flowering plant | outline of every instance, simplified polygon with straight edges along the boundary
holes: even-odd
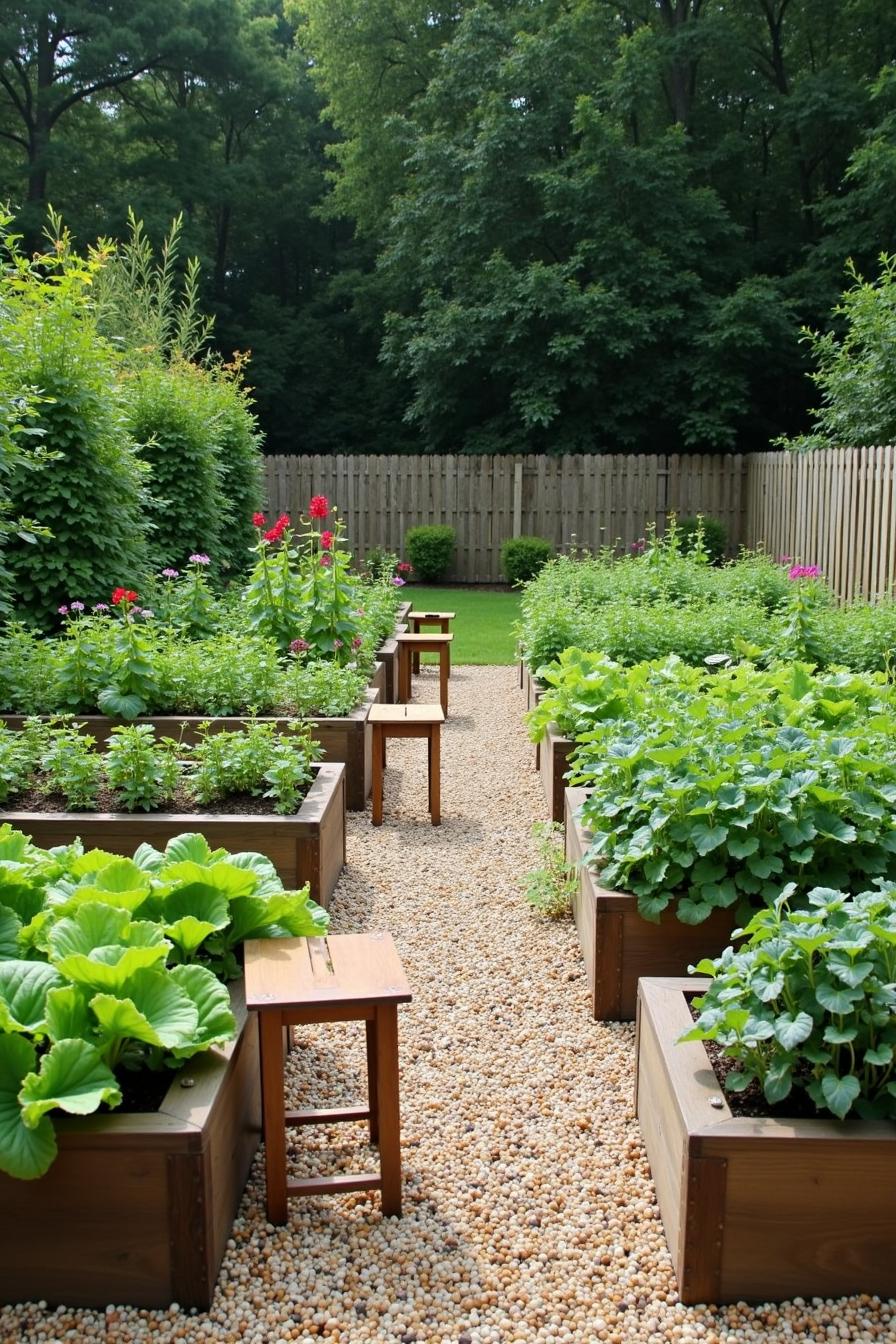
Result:
[[[118,587],[112,592],[111,603],[118,618],[113,643],[113,665],[110,684],[98,693],[97,703],[104,713],[130,720],[145,712],[157,692],[157,680],[151,657],[151,638],[146,626],[135,619],[139,610],[136,605],[138,595],[134,590]]]
[[[255,633],[272,639],[284,653],[296,637],[301,624],[301,584],[297,569],[299,555],[288,515],[283,515],[269,528],[264,514],[256,513],[252,519],[257,532],[257,540],[254,549],[256,561],[244,593],[243,602],[251,630]]]

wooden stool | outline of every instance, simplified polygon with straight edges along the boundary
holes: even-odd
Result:
[[[369,721],[372,726],[372,825],[381,825],[383,818],[383,777],[386,761],[386,737],[428,738],[428,805],[433,826],[440,825],[440,729],[445,716],[439,705],[385,705],[375,704],[370,708]]]
[[[412,633],[420,633],[423,626],[430,626],[437,625],[441,633],[449,633],[450,622],[456,617],[456,612],[424,612],[413,610],[406,616]],[[419,673],[420,665],[420,655],[419,651],[413,654],[413,674]],[[450,677],[450,646],[448,652],[448,674]]]
[[[439,656],[440,700],[446,719],[448,712],[448,679],[450,642],[454,639],[452,633],[408,633],[395,636],[399,649],[399,702],[410,701],[412,692],[411,688],[412,660],[415,654],[423,652],[437,652]]]
[[[401,1215],[401,1178],[397,1004],[411,1001],[410,990],[390,934],[378,933],[307,938],[250,940],[245,943],[246,1006],[260,1014],[261,1075],[266,1171],[267,1217],[273,1224],[287,1222],[289,1196],[360,1190],[380,1189],[383,1214]],[[366,1028],[369,1106],[285,1111],[283,1029],[286,1025],[365,1020]],[[380,1175],[340,1173],[288,1181],[286,1126],[368,1120],[371,1142],[380,1148]]]

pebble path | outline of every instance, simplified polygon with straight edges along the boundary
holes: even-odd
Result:
[[[450,717],[443,734],[443,825],[432,829],[426,813],[425,745],[419,741],[391,742],[383,827],[373,830],[368,815],[349,814],[348,864],[332,904],[333,932],[387,929],[395,938],[413,989],[413,1003],[399,1010],[405,1215],[383,1220],[376,1197],[353,1194],[291,1200],[288,1226],[277,1228],[265,1222],[261,1153],[240,1207],[210,1313],[146,1311],[111,1305],[105,1312],[27,1305],[0,1308],[1,1344],[205,1342],[269,1344],[322,1339],[337,1344],[524,1344],[559,1340],[583,1344],[734,1344],[743,1341],[896,1341],[896,1304],[869,1297],[719,1308],[681,1307],[632,1104],[633,1027],[591,1022],[582,960],[572,922],[544,922],[527,911],[520,889],[535,856],[530,824],[545,815],[514,669],[457,667],[452,672]],[[347,1104],[363,1094],[363,1030],[358,1023],[308,1029],[289,1061],[296,1104]],[[299,1132],[292,1171],[359,1169],[376,1162],[360,1124]],[[415,684],[415,700],[438,700],[436,675],[427,669]]]

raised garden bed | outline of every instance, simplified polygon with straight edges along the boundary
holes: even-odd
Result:
[[[368,722],[370,706],[381,699],[379,689],[368,690],[364,703],[347,716],[341,717],[307,719],[312,737],[321,744],[325,761],[329,763],[342,762],[346,767],[346,807],[350,810],[363,810],[372,786],[372,730]],[[237,730],[246,727],[246,716],[163,715],[138,717],[133,723],[153,725],[159,737],[167,736],[190,743],[198,741],[200,724],[208,722],[212,731]],[[107,741],[113,728],[126,722],[107,715],[76,715],[76,721],[102,745]],[[279,731],[287,731],[292,719],[272,716],[258,716],[257,722],[274,724]],[[0,718],[10,729],[21,729],[25,721],[24,716],[4,714]]]
[[[705,991],[707,980],[649,978],[641,981],[638,1010],[636,1106],[682,1300],[685,1304],[783,1300],[794,1296],[832,1298],[858,1293],[896,1296],[896,1207],[891,1194],[896,1153],[896,1124],[884,1121],[818,1119],[734,1118],[702,1042],[675,1043],[680,1035],[694,1025],[686,994]]]
[[[558,823],[563,823],[565,819],[565,795],[567,786],[566,773],[569,767],[569,759],[576,745],[574,741],[559,734],[555,725],[551,724],[539,745],[538,758],[538,767],[543,791],[549,810],[551,820]]]
[[[578,884],[573,901],[573,913],[587,970],[595,1020],[632,1020],[636,1015],[638,979],[643,976],[683,976],[701,957],[718,955],[729,942],[736,921],[732,910],[717,910],[700,925],[686,925],[677,919],[671,906],[655,924],[640,917],[635,895],[601,888],[594,873],[582,861],[590,843],[590,834],[583,828],[577,814],[587,794],[585,789],[567,789],[565,793],[565,849],[567,860],[577,866]]]
[[[48,1173],[35,1181],[16,1180],[0,1173],[0,1293],[4,1302],[36,1301],[102,1309],[110,1303],[162,1308],[175,1301],[182,1307],[209,1308],[223,1255],[261,1133],[260,1070],[256,1014],[246,1015],[242,985],[231,989],[239,1033],[234,1042],[191,1059],[175,1075],[157,1112],[66,1117],[55,1120],[59,1153]]]
[[[184,832],[202,832],[212,847],[223,846],[233,851],[255,851],[265,854],[274,865],[285,887],[293,890],[308,881],[312,898],[326,908],[345,862],[345,765],[328,763],[314,766],[316,777],[299,810],[293,816],[247,814],[112,812],[0,812],[0,819],[29,835],[36,845],[47,848],[81,838],[86,847],[96,847],[129,856],[144,842],[162,849],[170,838]]]

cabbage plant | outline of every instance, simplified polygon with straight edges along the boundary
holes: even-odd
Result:
[[[50,1167],[57,1150],[52,1111],[83,1115],[121,1104],[120,1070],[177,1068],[187,1058],[232,1038],[236,1028],[225,980],[239,974],[238,949],[244,939],[322,935],[330,917],[309,898],[308,888],[286,892],[270,860],[260,854],[212,850],[202,835],[186,833],[171,840],[163,852],[143,844],[130,859],[74,844],[45,851],[31,844],[27,837],[6,825],[0,827],[0,1170],[23,1180],[39,1177]]]

